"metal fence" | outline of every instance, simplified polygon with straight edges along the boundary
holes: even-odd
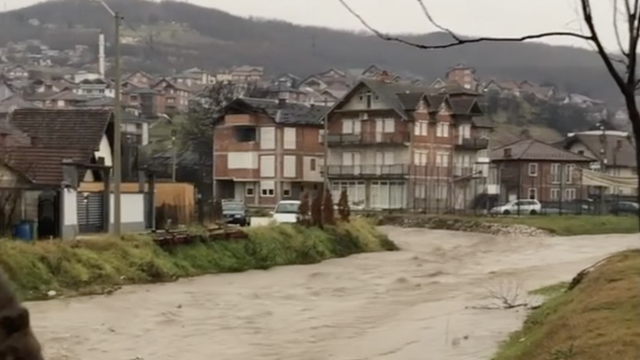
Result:
[[[540,203],[542,207],[534,211],[527,210],[517,211],[518,214],[581,215],[609,214],[612,206],[617,203],[636,200],[635,189],[604,189],[582,185],[577,176],[570,181],[555,181],[544,176],[523,176],[516,179],[501,177],[495,166],[487,164],[475,164],[471,166],[452,166],[454,167],[389,165],[383,166],[343,166],[331,167],[327,169],[331,179],[331,185],[335,198],[343,190],[347,190],[353,211],[415,212],[429,214],[481,215],[490,213],[493,208],[518,200],[534,199]]]

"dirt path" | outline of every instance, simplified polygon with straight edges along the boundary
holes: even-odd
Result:
[[[464,307],[493,304],[487,289],[512,288],[521,284],[523,297],[527,290],[569,279],[580,270],[609,253],[630,248],[637,242],[637,235],[564,238],[499,239],[492,236],[468,233],[394,228],[382,228],[405,250],[400,252],[368,254],[306,266],[294,266],[236,274],[205,276],[169,284],[127,287],[114,295],[30,303],[37,333],[45,345],[48,360],[74,359],[109,360],[143,359],[148,360],[198,359],[239,360],[250,359],[279,360],[421,360],[428,359],[465,360],[488,360],[498,344],[507,334],[520,326],[524,312],[513,310],[469,310]]]

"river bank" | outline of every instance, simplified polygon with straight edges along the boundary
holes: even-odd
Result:
[[[218,241],[208,241],[204,236],[200,242],[172,247],[161,248],[146,236],[125,236],[122,240],[106,238],[72,241],[40,241],[33,244],[13,241],[0,241],[0,266],[11,280],[23,300],[38,300],[61,296],[113,293],[123,285],[174,281],[179,278],[213,273],[238,272],[254,269],[266,269],[281,265],[316,263],[330,258],[343,257],[362,252],[395,250],[395,245],[366,219],[354,219],[349,223],[343,223],[335,227],[328,227],[324,230],[293,225],[266,226],[246,229],[250,239]]]

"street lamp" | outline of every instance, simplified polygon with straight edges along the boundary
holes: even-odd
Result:
[[[121,236],[121,194],[122,168],[121,164],[122,160],[121,117],[121,80],[120,57],[120,29],[122,17],[118,12],[114,12],[103,0],[92,0],[98,2],[113,16],[115,24],[115,57],[114,61],[115,77],[114,121],[114,137],[113,176],[114,209],[113,228],[113,235],[117,237]]]

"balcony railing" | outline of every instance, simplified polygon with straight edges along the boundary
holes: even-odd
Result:
[[[474,168],[472,167],[468,167],[454,166],[453,169],[453,176],[458,177],[466,177],[474,175]]]
[[[331,177],[401,177],[409,175],[409,166],[400,164],[398,165],[335,165],[327,167],[327,175]]]
[[[465,138],[460,140],[459,140],[456,146],[458,149],[469,150],[481,150],[489,148],[489,139],[483,138],[478,138],[474,139],[470,138]]]
[[[366,132],[358,134],[331,134],[327,135],[327,141],[330,146],[349,145],[364,145],[387,144],[404,144],[410,142],[410,134],[406,132],[385,133],[381,132]]]

